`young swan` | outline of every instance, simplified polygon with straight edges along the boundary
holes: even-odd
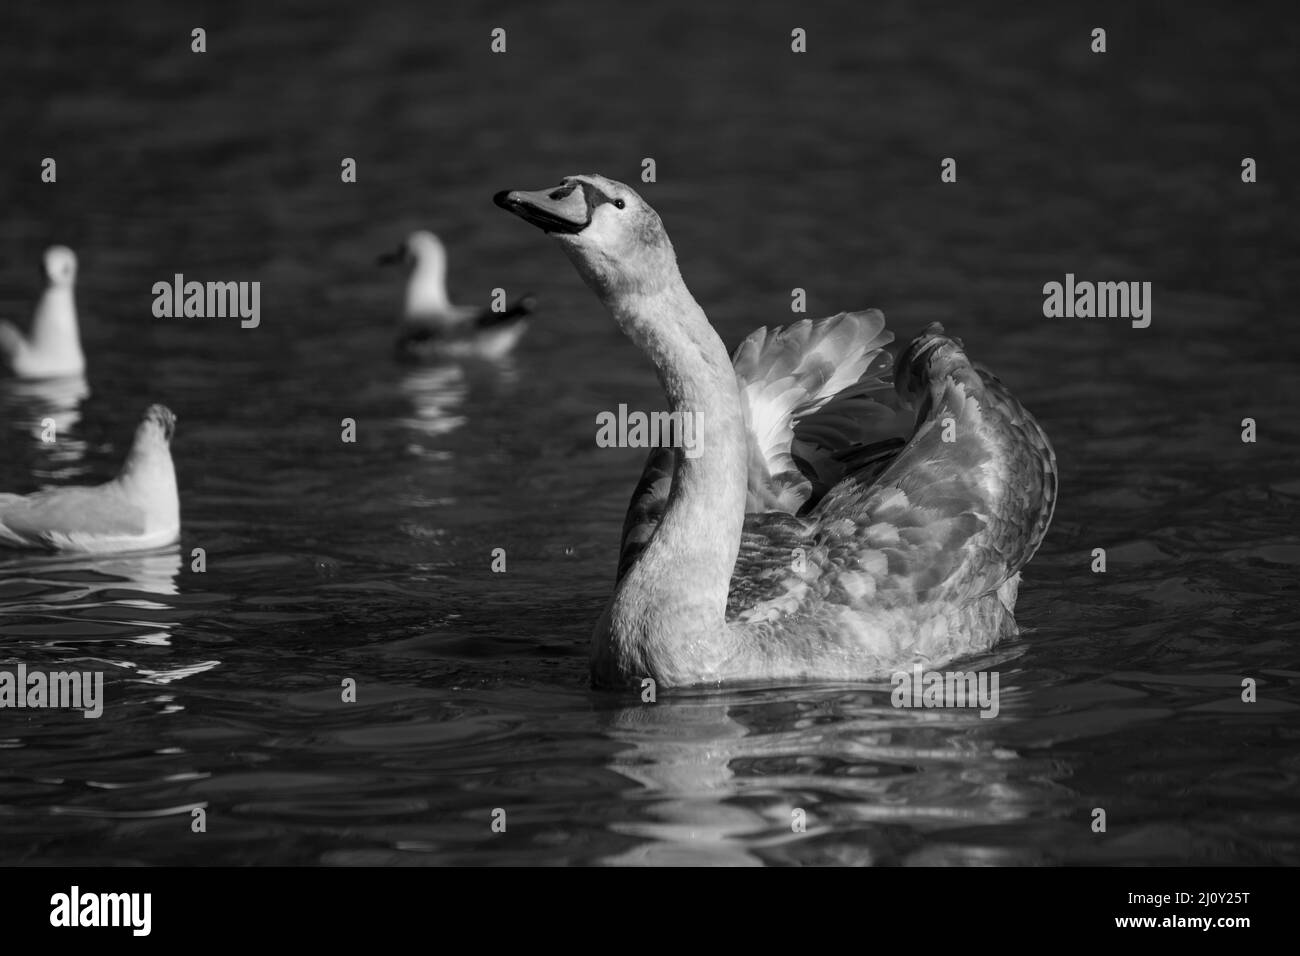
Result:
[[[135,434],[133,445],[117,477],[103,485],[56,488],[27,495],[0,494],[0,546],[103,553],[153,548],[176,542],[180,528],[178,491],[169,444],[174,432],[175,416],[167,407],[155,404],[147,410]]]
[[[531,296],[524,296],[497,313],[487,308],[452,305],[446,289],[447,255],[442,241],[431,232],[421,230],[412,233],[398,250],[379,257],[380,264],[406,263],[410,266],[397,343],[398,358],[409,360],[462,356],[500,357],[511,350],[525,331],[523,319],[533,311],[535,304]]]
[[[1020,574],[1047,530],[1056,494],[1055,458],[1043,432],[996,377],[969,364],[961,344],[934,323],[906,349],[893,370],[883,347],[893,340],[875,309],[753,332],[730,357],[680,275],[671,243],[657,214],[631,188],[597,175],[570,176],[550,190],[498,192],[495,202],[553,235],[626,334],[653,360],[673,413],[691,413],[702,441],[693,449],[653,449],[625,520],[618,582],[593,635],[592,674],[597,684],[633,683],[650,676],[663,686],[732,680],[878,679],[915,662],[937,665],[956,655],[986,648],[1015,628],[1013,611]]]
[[[0,363],[18,378],[34,379],[81,375],[85,370],[85,362],[80,341],[74,296],[77,262],[75,254],[66,246],[53,246],[45,251],[44,268],[47,284],[35,311],[30,337],[26,337],[11,323],[0,320]]]

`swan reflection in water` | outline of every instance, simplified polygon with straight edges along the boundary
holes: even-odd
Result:
[[[996,720],[980,719],[977,709],[897,709],[891,706],[889,685],[674,694],[610,712],[604,732],[623,747],[607,766],[640,786],[627,792],[627,819],[610,828],[645,841],[602,862],[637,865],[691,864],[756,865],[787,861],[837,864],[1031,862],[983,836],[1060,800],[1064,791],[1051,778],[1062,773],[999,742],[999,728],[1014,718],[1019,690],[1003,682],[1003,714]],[[929,841],[899,848],[890,834],[898,828],[929,833]],[[960,830],[961,839],[944,836]]]

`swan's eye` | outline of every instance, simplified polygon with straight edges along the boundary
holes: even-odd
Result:
[[[614,199],[613,203],[617,209],[624,209],[626,204],[623,199]]]

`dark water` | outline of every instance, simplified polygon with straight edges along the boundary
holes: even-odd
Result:
[[[912,3],[748,6],[743,13],[702,4],[590,5],[310,3],[267,14],[48,4],[5,11],[0,315],[29,315],[40,248],[57,240],[77,249],[90,397],[3,393],[0,489],[109,478],[146,403],[175,409],[184,534],[177,550],[105,560],[0,556],[0,665],[104,670],[108,703],[99,721],[62,711],[0,711],[0,861],[11,863],[1260,863],[1300,861],[1300,652],[1296,647],[1297,435],[1296,24],[1227,7],[987,12]],[[790,288],[807,288],[810,315],[879,305],[902,338],[939,319],[1012,386],[1054,439],[1063,487],[1054,526],[1020,590],[1022,635],[967,665],[1001,673],[1001,715],[893,709],[888,685],[778,687],[664,694],[654,706],[586,687],[586,637],[612,581],[619,526],[642,453],[594,447],[594,414],[610,407],[661,408],[655,377],[544,237],[490,205],[493,192],[591,170],[635,181],[643,156],[656,159],[659,182],[642,190],[664,217],[693,290],[727,341],[789,317]],[[389,358],[400,284],[372,261],[414,227],[432,227],[449,241],[454,297],[485,303],[492,287],[535,292],[546,309],[510,363],[402,371]],[[262,282],[262,324],[152,318],[150,286],[174,275]],[[1043,318],[1041,286],[1065,275],[1154,283],[1153,324]],[[32,433],[53,397],[67,426],[53,448]],[[1110,53],[1087,51],[1092,26],[1108,27]],[[488,53],[491,27],[508,28],[508,54]],[[789,53],[791,27],[808,29],[809,54]],[[57,185],[37,181],[42,156],[58,159]],[[939,184],[942,157],[958,158],[958,184]],[[359,183],[339,183],[341,157],[357,158]],[[189,52],[192,27],[208,29],[208,53]],[[1259,183],[1240,182],[1242,156],[1258,160]],[[1259,442],[1241,443],[1242,418],[1257,419]],[[507,549],[508,572],[490,572],[491,549]],[[357,703],[339,702],[344,678],[359,682]],[[207,809],[207,833],[191,833],[193,807]],[[1091,832],[1092,808],[1107,809],[1107,833]],[[1258,702],[1241,702],[1242,678],[1258,681]],[[359,423],[356,444],[339,441],[345,417]],[[807,833],[791,832],[792,809],[807,811]],[[1096,547],[1108,552],[1106,574],[1089,570]],[[206,549],[207,572],[191,571],[192,549]]]

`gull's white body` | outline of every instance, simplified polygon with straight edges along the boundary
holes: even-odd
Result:
[[[1055,458],[1044,433],[997,379],[969,363],[960,343],[934,324],[901,355],[891,374],[883,316],[873,310],[756,331],[730,356],[686,286],[660,219],[632,189],[603,177],[584,174],[548,191],[499,193],[495,201],[552,234],[623,330],[655,363],[672,412],[690,413],[703,423],[701,453],[692,458],[673,448],[652,451],[627,513],[617,585],[593,633],[592,674],[598,684],[632,683],[649,676],[666,685],[784,679],[878,679],[918,661],[936,666],[957,655],[982,650],[1013,631],[1019,572],[1046,533],[1056,494]]]
[[[45,251],[44,263],[47,285],[36,307],[29,335],[24,336],[12,323],[0,322],[0,362],[15,378],[36,379],[81,375],[86,367],[81,347],[74,294],[77,266],[75,254],[65,246],[55,246]]]
[[[523,319],[531,310],[531,301],[526,298],[513,304],[503,313],[494,313],[487,308],[456,305],[450,302],[447,290],[447,256],[444,244],[434,233],[422,230],[411,234],[397,254],[387,257],[387,261],[406,261],[410,266],[399,329],[398,350],[402,358],[465,357],[501,358],[512,350],[527,328]]]
[[[103,485],[56,488],[26,495],[0,494],[0,546],[100,553],[148,549],[176,542],[180,531],[179,497],[169,443],[175,417],[163,406],[152,406],[136,431],[133,445],[117,477]]]

